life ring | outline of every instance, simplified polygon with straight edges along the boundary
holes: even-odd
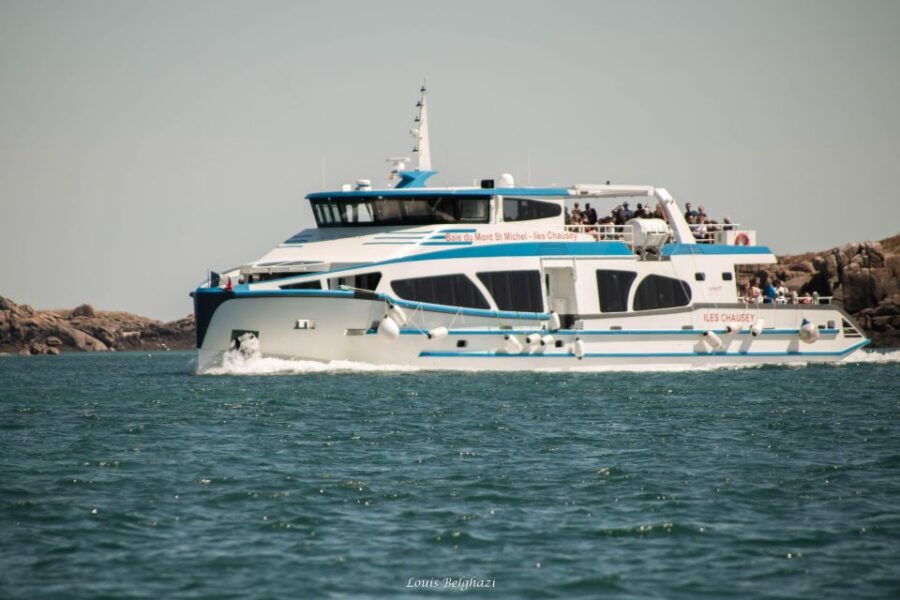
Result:
[[[735,236],[734,241],[734,245],[749,246],[750,242],[749,236],[745,232],[740,232]]]

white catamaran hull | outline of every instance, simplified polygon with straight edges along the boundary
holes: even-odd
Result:
[[[651,314],[582,319],[573,327],[550,331],[548,321],[473,316],[420,305],[403,308],[407,321],[394,339],[377,330],[390,305],[381,297],[366,298],[325,292],[323,296],[272,297],[232,294],[215,309],[206,329],[199,351],[199,371],[221,364],[224,354],[240,345],[242,336],[252,336],[263,356],[327,362],[336,360],[431,369],[492,370],[554,369],[597,370],[613,367],[657,367],[669,365],[728,366],[846,361],[869,342],[853,327],[841,326],[848,317],[834,306],[758,305],[701,305]],[[804,318],[816,324],[816,339],[810,343],[800,340],[800,327]],[[761,320],[762,327],[756,336],[750,329]]]

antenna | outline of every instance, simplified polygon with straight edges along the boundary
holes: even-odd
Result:
[[[528,186],[532,186],[531,158],[531,154],[530,149],[527,154],[527,182]]]
[[[411,152],[417,155],[418,163],[417,170],[422,171],[431,171],[431,165],[430,148],[427,115],[427,96],[426,82],[425,78],[420,89],[420,98],[416,105],[418,112],[414,120],[417,126],[410,131],[415,141],[415,145]]]

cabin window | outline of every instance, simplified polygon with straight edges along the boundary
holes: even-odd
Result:
[[[360,289],[374,291],[380,282],[381,276],[381,272],[373,272],[369,273],[365,273],[332,278],[329,279],[329,287],[333,290],[340,290],[340,286],[344,285]]]
[[[639,311],[684,306],[689,305],[691,298],[691,290],[688,283],[678,279],[657,275],[648,275],[639,284],[635,295],[634,310]]]
[[[631,286],[636,276],[636,272],[615,270],[597,270],[596,275],[600,308],[601,312],[622,312],[627,311],[627,302]]]
[[[489,305],[483,295],[469,278],[461,274],[445,275],[397,280],[391,281],[391,286],[396,294],[401,298],[412,301],[473,308],[488,309]]]
[[[525,312],[543,312],[543,297],[539,270],[521,270],[515,271],[480,272],[476,275],[493,297],[499,309],[503,310]]]
[[[695,272],[695,280],[698,281],[705,281],[705,273],[701,272]]]
[[[722,280],[725,281],[730,281],[734,278],[732,272],[723,272],[722,275]]]
[[[398,197],[387,197],[375,196],[340,198],[326,198],[310,200],[318,227],[340,227],[390,225],[419,225],[453,223],[485,223],[489,222],[490,196],[467,196],[413,195]]]
[[[321,280],[313,280],[311,281],[303,281],[289,284],[281,285],[279,289],[322,289]]]
[[[503,203],[503,220],[507,222],[549,218],[559,216],[563,210],[559,204],[526,199],[513,198],[504,198]]]

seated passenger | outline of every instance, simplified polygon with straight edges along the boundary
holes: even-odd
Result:
[[[599,239],[607,240],[611,240],[615,239],[615,228],[612,216],[607,216],[600,220],[598,229],[599,233]]]
[[[758,285],[758,280],[755,278],[751,278],[749,284],[749,297],[750,301],[756,303],[760,303],[762,299],[762,291]]]
[[[783,280],[777,281],[776,290],[776,302],[781,303],[787,303],[790,297],[791,293],[785,284]]]

